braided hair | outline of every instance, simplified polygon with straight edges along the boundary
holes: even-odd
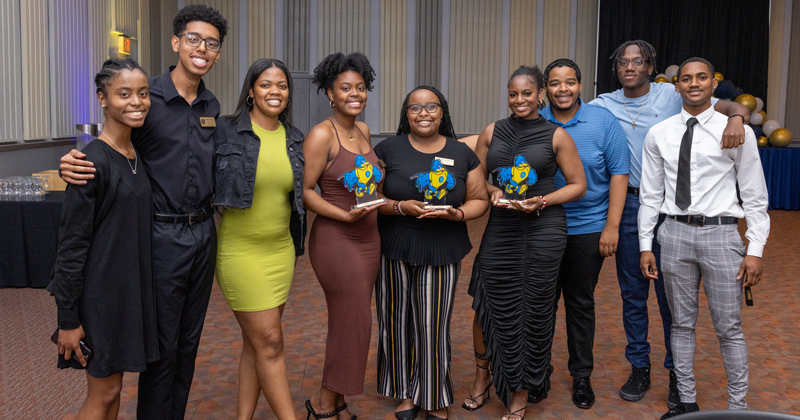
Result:
[[[333,89],[334,82],[339,75],[347,71],[353,71],[361,75],[365,83],[366,89],[370,92],[373,88],[373,82],[375,78],[375,72],[369,61],[365,55],[361,53],[352,53],[345,56],[342,52],[337,52],[329,55],[322,60],[314,70],[312,81],[318,87],[317,92],[321,91],[325,93]]]
[[[436,95],[440,103],[442,110],[442,119],[439,128],[438,133],[446,137],[457,139],[456,134],[454,129],[449,111],[448,103],[443,94],[436,88],[432,86],[420,85],[407,94],[402,105],[399,126],[398,124],[397,135],[409,134],[411,131],[407,112],[409,103],[410,96],[416,91],[421,90],[427,90]]]
[[[96,93],[101,93],[106,97],[106,88],[111,80],[122,70],[138,70],[147,76],[146,73],[135,60],[128,58],[123,60],[117,59],[109,59],[104,62],[100,71],[95,76]]]
[[[612,60],[612,71],[616,76],[617,72],[617,64],[624,54],[625,49],[630,46],[637,46],[639,49],[646,63],[653,66],[653,71],[657,74],[656,65],[656,52],[653,46],[649,43],[642,40],[630,40],[632,41],[627,41],[620,45],[609,58]]]

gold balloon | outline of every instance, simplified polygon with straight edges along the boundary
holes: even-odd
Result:
[[[657,77],[656,79],[655,77],[655,82],[658,83],[666,83],[669,81],[664,77]]]
[[[757,105],[756,100],[754,96],[750,94],[745,93],[740,95],[735,98],[735,102],[736,102],[745,106],[749,109],[750,113],[754,111]]]
[[[757,140],[757,144],[759,147],[763,147],[767,146],[768,142],[768,141],[767,137],[762,135]]]
[[[758,112],[762,115],[762,124],[768,120],[767,115],[765,111],[762,110]],[[761,125],[760,123],[759,125]]]
[[[724,80],[722,73],[716,71],[714,76],[718,83]]]
[[[676,74],[675,76],[672,77],[672,82],[673,84],[677,83],[678,79]]]
[[[792,137],[791,132],[787,129],[783,128],[779,128],[771,132],[769,142],[772,146],[777,147],[785,147],[789,145],[792,141]]]

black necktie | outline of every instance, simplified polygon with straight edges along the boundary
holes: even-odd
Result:
[[[699,121],[693,117],[687,121],[687,128],[682,138],[680,147],[676,188],[675,203],[681,210],[685,210],[691,203],[690,169],[691,151],[694,125]]]

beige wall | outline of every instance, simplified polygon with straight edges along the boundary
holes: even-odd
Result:
[[[100,122],[101,114],[93,95],[93,76],[102,61],[109,56],[110,30],[115,29],[137,38],[135,55],[152,76],[160,73],[177,60],[168,43],[172,35],[171,20],[179,5],[202,3],[218,8],[228,20],[231,26],[219,61],[205,82],[219,98],[225,113],[232,111],[245,71],[253,59],[280,54],[293,71],[309,73],[323,56],[334,51],[362,51],[380,64],[379,88],[367,110],[377,115],[372,131],[390,133],[396,129],[401,102],[410,87],[424,81],[445,87],[458,133],[471,135],[506,113],[504,88],[509,74],[520,64],[545,66],[553,58],[572,57],[583,70],[583,99],[593,99],[598,0],[448,0],[224,0],[7,0],[0,3],[0,46],[8,55],[0,63],[2,97],[0,101],[0,144],[4,143],[73,136],[75,122]],[[773,0],[769,50],[767,112],[800,137],[800,73],[790,73],[800,65],[800,41],[800,15],[799,0]],[[424,30],[431,45],[408,43],[410,26]],[[240,33],[247,33],[247,39],[239,40]],[[792,12],[786,19],[787,5]],[[50,28],[51,37],[42,27]]]

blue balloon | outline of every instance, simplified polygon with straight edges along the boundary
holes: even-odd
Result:
[[[717,98],[722,99],[733,99],[732,95],[734,91],[735,87],[732,81],[726,80],[722,80],[724,81],[719,82],[717,87],[714,93]]]
[[[744,93],[744,89],[740,87],[735,87],[731,96],[729,99],[733,100]]]
[[[757,139],[764,134],[762,127],[758,125],[750,125],[751,129],[752,128],[756,138]]]

